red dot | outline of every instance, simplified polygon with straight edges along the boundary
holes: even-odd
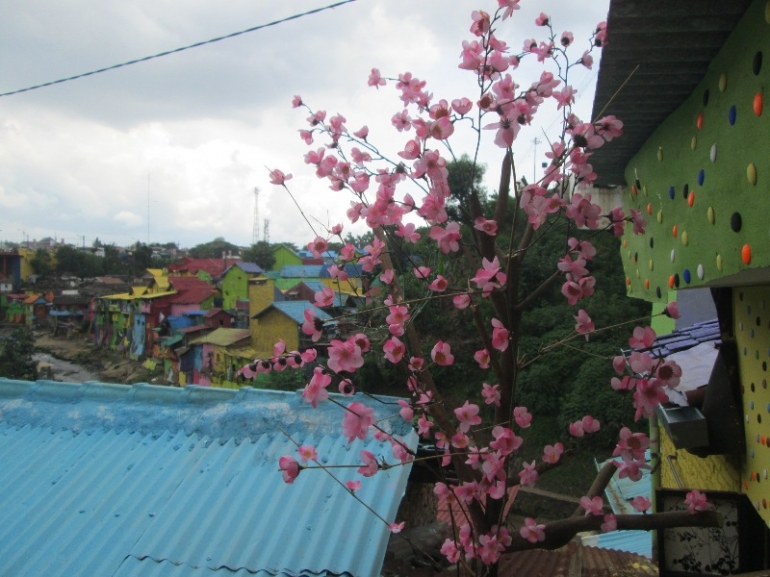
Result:
[[[688,196],[687,202],[689,207],[692,207],[694,204],[694,191],[691,191]]]
[[[649,202],[646,208],[648,216],[652,214],[652,206]]]
[[[646,290],[649,290],[650,286],[650,282],[648,278],[646,280],[645,278],[644,285]]]
[[[670,289],[673,289],[675,285],[675,276],[673,275],[671,275],[668,280],[668,285]]]
[[[632,185],[631,190],[633,195],[637,195],[638,193],[638,191],[635,185]]]
[[[696,126],[698,130],[702,129],[703,125],[704,118],[703,117],[703,113],[699,113],[696,120]]]
[[[741,256],[744,264],[749,265],[752,259],[752,251],[750,245],[747,244],[743,246],[741,252]]]
[[[676,225],[675,224],[672,228],[672,235],[675,239],[677,237],[678,233],[678,226]]]
[[[753,110],[756,116],[761,116],[763,109],[763,96],[761,92],[757,92],[754,97],[753,102]]]

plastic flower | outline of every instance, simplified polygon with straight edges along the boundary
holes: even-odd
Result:
[[[532,543],[541,542],[545,540],[545,525],[541,524],[537,524],[533,518],[529,517],[525,519],[525,525],[519,530],[521,537]]]
[[[297,477],[300,471],[299,463],[292,457],[287,455],[280,458],[279,461],[279,467],[282,472],[284,482],[291,485]]]
[[[363,440],[366,436],[368,429],[374,422],[374,409],[366,406],[359,402],[355,402],[348,406],[343,419],[343,432],[350,443],[356,438]]]
[[[291,174],[284,174],[280,169],[275,169],[270,171],[271,183],[277,185],[284,185],[285,181],[289,180],[294,176]]]
[[[471,426],[481,424],[482,420],[479,414],[479,405],[471,404],[467,399],[463,405],[453,410],[457,418],[460,423],[459,428],[461,432],[465,433],[469,430]]]
[[[688,509],[691,514],[695,514],[697,512],[709,510],[714,508],[713,504],[708,502],[706,494],[696,490],[694,490],[687,493],[685,500],[685,504],[688,505]]]
[[[592,514],[598,516],[603,514],[603,502],[601,497],[597,496],[592,497],[584,496],[580,500],[580,505],[585,511],[585,515]]]

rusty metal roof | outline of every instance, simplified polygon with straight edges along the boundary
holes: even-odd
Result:
[[[624,122],[623,137],[595,151],[590,163],[598,175],[597,186],[621,185],[625,183],[624,172],[626,165],[659,124],[680,106],[703,78],[709,65],[753,0],[611,0],[608,18],[609,43],[602,52],[592,115],[593,120],[611,113]],[[614,95],[627,79],[627,85],[612,99]]]

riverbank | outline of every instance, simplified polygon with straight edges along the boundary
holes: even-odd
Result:
[[[87,371],[97,374],[100,381],[110,383],[131,384],[139,382],[145,382],[157,384],[163,384],[160,370],[150,371],[139,362],[124,357],[118,352],[94,346],[90,340],[80,337],[52,337],[49,331],[34,331],[36,348],[40,351],[73,364],[83,366]],[[67,381],[66,375],[62,376],[54,374],[54,378],[58,380]]]

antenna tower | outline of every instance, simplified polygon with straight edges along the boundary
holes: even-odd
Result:
[[[255,200],[254,213],[253,228],[252,245],[256,244],[259,240],[260,232],[259,205],[259,190],[256,186],[254,189]]]

